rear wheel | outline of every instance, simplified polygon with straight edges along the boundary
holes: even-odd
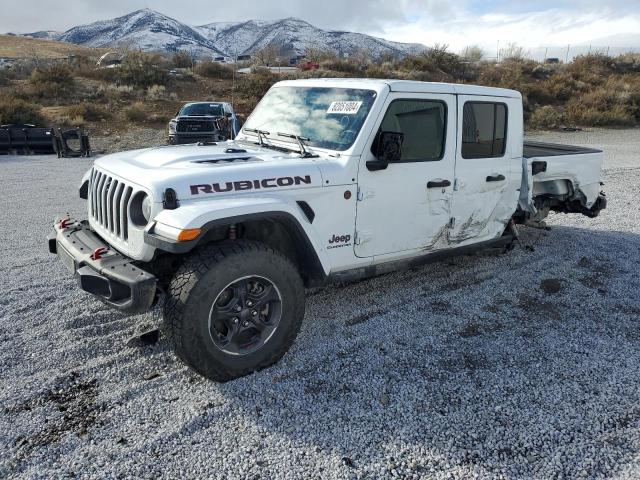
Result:
[[[206,246],[191,255],[180,268],[171,282],[164,309],[165,320],[177,355],[197,372],[215,381],[227,381],[266,367],[278,361],[291,346],[299,330],[304,314],[304,288],[298,270],[286,257],[263,244],[256,242],[239,240],[223,244]]]

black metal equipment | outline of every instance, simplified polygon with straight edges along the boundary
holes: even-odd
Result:
[[[56,153],[54,146],[55,133],[53,128],[42,128],[27,124],[21,125],[12,124],[10,125],[0,125],[0,154],[24,154],[28,155],[35,154],[51,154]]]
[[[91,149],[88,134],[79,128],[70,129],[63,131],[59,127],[55,133],[54,148],[59,158],[64,157],[89,157],[91,154]]]
[[[0,125],[0,155],[21,155],[56,154],[60,157],[90,157],[91,151],[88,134],[79,128],[70,129],[64,131],[59,128],[39,127],[28,124],[12,124],[8,125]]]

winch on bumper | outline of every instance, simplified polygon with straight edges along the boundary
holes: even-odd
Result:
[[[132,260],[109,247],[97,234],[93,232],[86,221],[79,222],[67,218],[55,221],[53,234],[49,236],[49,251],[57,255],[64,265],[73,272],[81,289],[96,296],[109,305],[120,310],[130,313],[141,313],[148,310],[152,305],[156,294],[156,277],[134,265]]]

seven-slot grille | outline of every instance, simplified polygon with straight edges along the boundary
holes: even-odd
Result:
[[[90,213],[93,219],[101,226],[105,229],[121,239],[126,241],[128,238],[128,219],[129,203],[131,200],[133,192],[133,188],[120,181],[113,178],[107,174],[94,169],[91,174],[90,181]]]
[[[179,132],[206,132],[215,130],[215,125],[213,121],[207,120],[178,120],[176,130]]]

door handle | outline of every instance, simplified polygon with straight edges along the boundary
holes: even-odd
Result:
[[[501,174],[498,175],[491,176],[487,176],[486,178],[486,182],[496,182],[503,181],[505,180],[505,176]]]
[[[443,188],[451,186],[451,182],[448,180],[443,180],[439,181],[431,181],[427,182],[427,188]]]

